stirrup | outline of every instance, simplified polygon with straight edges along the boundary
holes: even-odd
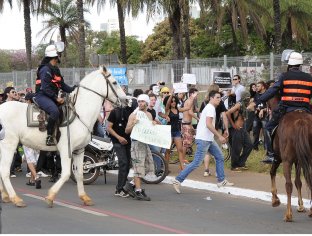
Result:
[[[46,145],[49,146],[55,146],[56,145],[54,141],[54,139],[52,135],[48,135],[46,139]]]

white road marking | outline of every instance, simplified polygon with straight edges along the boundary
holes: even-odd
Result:
[[[200,181],[196,181],[188,179],[187,179],[180,185],[187,187],[195,189],[199,189],[222,193],[226,194],[230,194],[236,196],[244,197],[254,199],[263,200],[261,201],[271,202],[272,194],[269,192],[255,190],[235,187],[224,187],[218,188],[216,184],[209,183]],[[172,181],[176,178],[173,176],[167,176],[161,183],[172,184]],[[283,194],[278,194],[281,203],[285,205],[287,204],[287,195]],[[312,205],[312,201],[303,198],[304,207],[309,209]],[[298,206],[298,199],[299,198],[292,196],[291,200],[292,206]],[[116,171],[107,171],[110,173],[114,174],[118,174],[118,170]],[[131,168],[129,175],[127,176],[132,177],[133,175],[133,171]]]
[[[58,205],[69,208],[75,210],[76,210],[90,214],[98,216],[109,216],[107,215],[102,213],[87,209],[76,206],[75,206],[61,202],[55,200],[53,203],[56,205]],[[28,197],[29,197],[44,201],[45,199],[42,197],[36,195],[30,194],[22,194],[24,195]]]

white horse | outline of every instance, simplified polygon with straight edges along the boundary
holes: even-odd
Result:
[[[71,168],[71,161],[69,154],[67,135],[67,127],[60,127],[61,135],[59,142],[56,146],[45,146],[47,133],[39,131],[38,127],[27,127],[27,119],[26,115],[27,109],[27,104],[19,102],[6,102],[0,106],[0,121],[3,127],[5,135],[2,141],[0,141],[0,188],[3,202],[11,202],[19,207],[25,207],[26,205],[22,199],[18,196],[12,186],[10,179],[10,168],[13,158],[14,153],[19,142],[33,149],[49,151],[60,151],[62,170],[60,179],[49,189],[46,199],[47,203],[51,208],[56,195],[70,176]],[[72,100],[75,95],[76,97],[75,108],[77,115],[73,122],[69,125],[70,143],[70,149],[72,153],[73,162],[76,167],[75,175],[77,182],[78,195],[85,205],[93,205],[91,198],[86,194],[83,184],[83,167],[84,147],[88,144],[91,139],[91,132],[100,112],[104,99],[108,99],[114,103],[126,103],[126,95],[114,78],[110,76],[105,67],[89,74],[80,82],[78,89],[77,87],[70,95]]]

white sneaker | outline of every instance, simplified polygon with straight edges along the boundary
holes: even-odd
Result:
[[[27,178],[30,178],[31,176],[31,172],[28,172],[26,175]]]
[[[217,183],[217,185],[219,188],[222,187],[228,186],[232,186],[235,184],[230,182],[229,182],[225,179],[221,182]]]
[[[174,188],[176,192],[180,194],[181,193],[180,189],[181,183],[179,181],[175,180],[173,180],[172,183]]]
[[[11,174],[10,176],[11,178],[15,178],[18,177],[14,174]]]
[[[37,174],[39,177],[44,178],[48,177],[50,176],[41,171],[40,170]]]
[[[209,170],[206,170],[204,173],[204,177],[212,176],[211,175],[211,174]]]

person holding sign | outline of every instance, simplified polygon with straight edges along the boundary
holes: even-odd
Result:
[[[129,194],[131,196],[138,200],[150,201],[152,199],[145,194],[145,190],[141,188],[141,178],[145,176],[146,172],[149,173],[154,173],[154,166],[152,154],[148,145],[148,144],[132,139],[131,142],[131,156],[132,164],[134,172],[134,179],[132,182],[126,184],[124,188]],[[138,104],[138,108],[130,114],[128,121],[125,131],[126,134],[130,134],[132,131],[134,126],[139,122],[144,122],[139,120],[138,115],[140,114],[142,117],[142,114],[150,120],[153,121],[151,113],[147,111],[148,106],[149,102],[149,96],[145,94],[140,94],[137,99]]]
[[[170,121],[169,122],[168,124],[171,125],[171,134],[172,140],[175,144],[177,149],[180,162],[180,169],[182,170],[184,167],[184,163],[185,155],[183,151],[181,135],[181,128],[179,120],[179,112],[184,112],[190,110],[192,107],[192,103],[189,103],[183,107],[178,108],[178,97],[174,95],[174,89],[169,96],[164,99],[164,105],[166,105],[165,109]],[[194,99],[197,95],[197,93],[193,93],[190,97],[191,100],[195,100]]]

